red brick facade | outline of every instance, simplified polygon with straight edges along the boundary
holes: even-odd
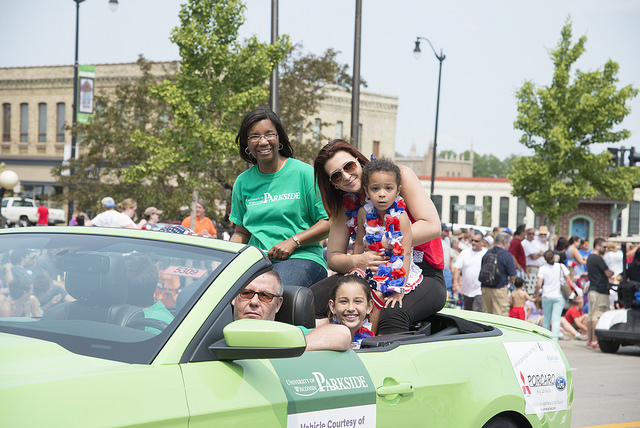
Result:
[[[589,236],[590,241],[598,237],[608,238],[611,232],[611,212],[613,203],[600,200],[595,201],[582,201],[575,210],[570,213],[565,215],[560,218],[556,226],[556,235],[569,237],[571,233],[570,228],[570,220],[577,216],[582,216],[586,217],[593,222],[593,236]]]

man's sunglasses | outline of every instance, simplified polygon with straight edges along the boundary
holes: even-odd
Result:
[[[260,301],[267,303],[271,302],[275,297],[281,297],[271,293],[265,292],[258,292],[251,290],[245,289],[239,293],[240,298],[246,300],[250,300],[257,294]]]
[[[345,163],[341,169],[331,174],[330,179],[331,182],[337,185],[341,183],[343,178],[343,172],[350,174],[354,173],[357,169],[357,161],[348,161],[350,162]]]

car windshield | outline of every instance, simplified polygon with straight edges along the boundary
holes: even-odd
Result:
[[[3,234],[0,241],[0,331],[54,342],[76,353],[123,361],[150,361],[170,335],[190,308],[189,298],[200,286],[207,287],[232,258],[235,253],[162,240],[96,234],[50,233],[37,233]]]

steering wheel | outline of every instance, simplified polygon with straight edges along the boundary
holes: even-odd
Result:
[[[151,318],[138,318],[132,320],[125,324],[125,328],[126,327],[134,328],[143,330],[146,327],[154,328],[162,331],[170,325],[163,321],[157,319]]]

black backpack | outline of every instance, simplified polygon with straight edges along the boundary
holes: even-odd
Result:
[[[499,255],[506,250],[498,248],[496,250],[487,252],[483,259],[478,279],[483,285],[494,287],[498,285],[500,281],[501,275],[499,267]]]

